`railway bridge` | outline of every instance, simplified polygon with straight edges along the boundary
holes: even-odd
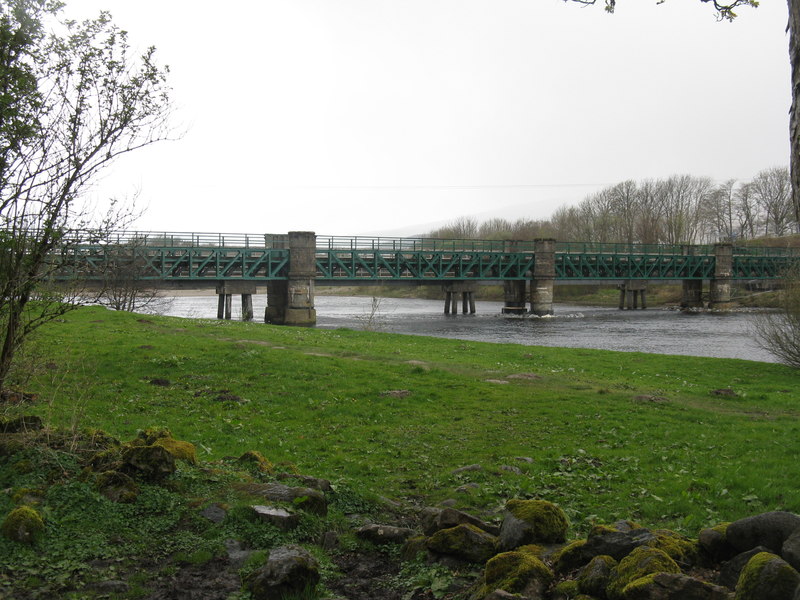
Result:
[[[60,256],[59,278],[102,280],[110,270],[123,269],[148,286],[170,288],[200,288],[213,286],[219,296],[219,318],[230,318],[232,295],[242,295],[243,317],[253,319],[252,298],[257,286],[267,287],[266,322],[291,325],[312,325],[317,321],[314,304],[315,286],[393,284],[440,285],[446,297],[445,312],[457,311],[460,296],[463,312],[474,312],[475,287],[487,281],[504,285],[504,313],[546,315],[553,314],[553,285],[589,282],[615,284],[620,288],[620,308],[646,307],[646,282],[682,282],[684,307],[702,307],[704,283],[708,282],[709,307],[724,309],[730,301],[732,282],[779,279],[800,255],[788,248],[739,247],[728,243],[709,245],[659,245],[588,243],[564,243],[549,239],[527,241],[461,240],[400,238],[319,236],[312,232],[291,232],[287,234],[222,234],[123,232],[97,242],[67,246]]]

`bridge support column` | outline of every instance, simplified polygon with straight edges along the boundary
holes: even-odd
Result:
[[[534,243],[535,260],[533,278],[531,285],[531,312],[538,316],[553,315],[553,290],[555,278],[555,239],[536,239]]]
[[[314,297],[316,270],[315,254],[316,248],[316,237],[314,232],[290,232],[288,236],[289,260],[288,280],[268,282],[268,305],[265,312],[265,322],[274,324],[302,326],[312,326],[316,324],[316,311],[314,307]]]
[[[216,288],[216,292],[218,296],[218,308],[217,319],[223,319],[230,320],[232,316],[232,296],[235,294],[241,294],[242,302],[242,320],[253,320],[252,295],[256,293],[256,284],[251,282],[237,281],[222,281],[217,283]]]
[[[448,283],[443,286],[445,293],[445,299],[444,314],[458,314],[458,295],[461,294],[462,304],[462,312],[465,314],[469,313],[472,314],[476,313],[474,294],[475,292],[474,285],[463,282],[456,283]]]
[[[703,307],[702,293],[703,289],[703,280],[686,279],[682,281],[682,297],[680,305],[681,309],[694,308],[699,308]],[[691,245],[684,245],[681,252],[686,256],[693,256],[695,253],[695,247]]]
[[[504,314],[524,314],[526,311],[526,281],[522,280],[507,280],[503,282],[504,292],[504,305],[501,312]]]
[[[620,292],[619,309],[622,310],[626,308],[630,310],[639,308],[639,301],[641,298],[641,309],[646,309],[646,281],[629,280],[618,286]]]
[[[729,243],[715,244],[715,268],[714,277],[711,282],[710,289],[710,297],[709,308],[721,310],[725,310],[729,307],[731,300],[731,285],[733,265],[733,246]]]

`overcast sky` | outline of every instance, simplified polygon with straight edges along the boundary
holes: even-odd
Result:
[[[155,44],[162,63],[169,64],[176,108],[174,126],[186,132],[180,140],[162,143],[118,160],[91,192],[99,198],[132,196],[138,189],[146,211],[136,228],[162,231],[281,232],[304,229],[332,235],[406,235],[421,233],[460,216],[545,219],[561,204],[576,203],[593,191],[626,179],[663,178],[677,173],[746,180],[762,169],[789,164],[788,113],[790,98],[786,1],[766,0],[758,9],[742,8],[735,23],[717,22],[712,8],[695,0],[619,0],[616,14],[559,0],[280,0],[210,2],[194,0],[67,0],[65,15],[79,19],[107,8],[138,50]]]

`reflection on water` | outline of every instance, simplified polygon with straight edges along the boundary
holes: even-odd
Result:
[[[317,296],[315,300],[319,328],[373,329],[388,332],[481,341],[553,346],[745,359],[774,362],[775,358],[756,344],[752,332],[753,315],[746,312],[685,314],[678,311],[654,309],[621,312],[615,308],[581,307],[557,303],[554,317],[536,318],[507,317],[500,314],[502,302],[478,301],[476,315],[444,315],[443,300],[399,299],[386,298],[380,300],[377,310],[373,311],[371,297]],[[166,313],[174,316],[198,318],[216,318],[217,296],[176,297]],[[263,317],[266,300],[265,294],[253,297],[257,321]],[[241,309],[234,295],[233,318],[241,318]]]

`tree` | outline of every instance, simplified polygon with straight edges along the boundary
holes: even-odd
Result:
[[[795,222],[800,223],[800,0],[788,0],[789,19],[787,27],[789,34],[789,56],[791,68],[791,78],[792,104],[790,110],[790,163],[792,204]],[[727,2],[721,2],[717,0],[700,0],[700,2],[712,5],[720,19],[733,20],[737,16],[735,10],[741,6],[749,6],[758,7],[758,0],[734,0]],[[616,7],[616,0],[603,0],[607,11],[613,13]],[[565,0],[587,5],[597,4],[597,0]]]
[[[790,177],[788,168],[783,167],[776,167],[760,171],[751,182],[752,193],[755,195],[757,204],[765,211],[765,235],[783,236],[790,231],[794,214],[791,198]]]
[[[84,241],[82,231],[90,230],[95,242],[119,221],[120,213],[110,213],[98,222],[81,198],[100,171],[120,156],[168,137],[167,119],[171,110],[165,69],[155,64],[153,47],[137,59],[131,57],[126,33],[114,26],[107,12],[81,23],[60,19],[60,4],[53,0],[8,0],[0,5],[0,390],[5,386],[15,353],[34,329],[70,307],[60,302],[35,300],[59,264],[59,257],[69,257],[69,247]],[[44,24],[55,32],[46,34]]]
[[[760,346],[774,355],[783,363],[796,368],[800,368],[800,278],[796,269],[784,278],[780,298],[780,310],[775,313],[766,313],[759,316],[755,323],[756,338]]]

